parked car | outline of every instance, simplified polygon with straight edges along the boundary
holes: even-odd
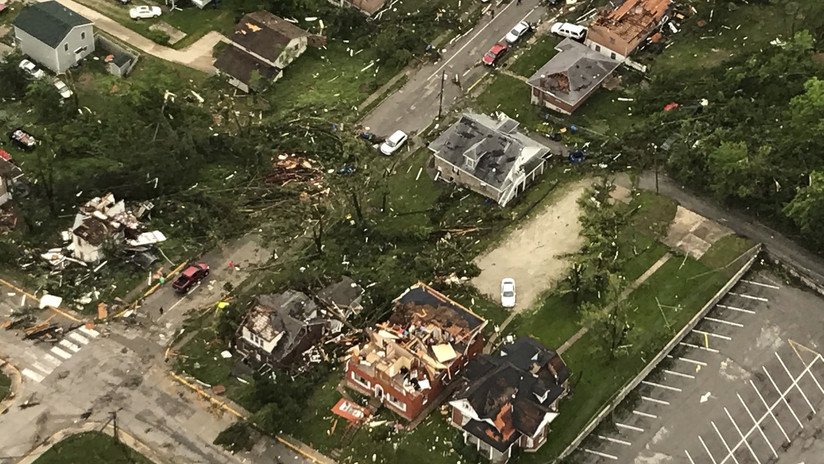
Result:
[[[12,131],[9,135],[9,137],[12,143],[21,149],[26,150],[31,150],[35,148],[38,143],[37,139],[27,132],[21,129],[17,129]]]
[[[18,66],[31,77],[36,79],[40,79],[45,77],[45,72],[37,67],[34,63],[27,59],[23,59]]]
[[[73,94],[72,90],[68,88],[68,87],[63,81],[59,79],[55,79],[53,83],[55,87],[58,91],[61,97],[65,99],[71,98]]]
[[[581,40],[585,37],[587,29],[583,26],[562,22],[556,22],[551,26],[550,31],[552,33],[559,36],[571,38],[575,40]]]
[[[388,138],[381,144],[380,149],[381,153],[385,155],[391,155],[401,147],[407,140],[408,136],[403,131],[397,130]]]
[[[483,56],[482,60],[485,65],[491,66],[495,66],[502,58],[506,54],[509,49],[508,44],[499,42],[492,46],[490,50]]]
[[[511,278],[504,278],[501,283],[501,303],[503,307],[507,308],[511,308],[516,305],[516,301],[515,280]]]
[[[142,6],[137,6],[130,9],[129,12],[130,17],[135,20],[144,19],[149,19],[161,16],[162,12],[161,8],[157,6],[148,6],[144,5]]]
[[[172,285],[174,289],[177,293],[186,293],[208,276],[210,271],[209,266],[203,262],[190,265],[176,278]]]
[[[506,34],[505,39],[509,44],[514,44],[520,40],[524,35],[528,34],[532,27],[525,21],[521,21],[513,27],[513,28],[510,32]]]

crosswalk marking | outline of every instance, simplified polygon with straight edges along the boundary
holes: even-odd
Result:
[[[80,350],[80,349],[81,348],[65,339],[63,339],[58,343],[62,346],[76,353]]]
[[[83,332],[83,334],[93,338],[97,337],[100,333],[93,329],[90,329],[84,326],[81,326],[77,329],[81,332]]]
[[[22,375],[23,375],[36,382],[41,382],[45,377],[42,375],[27,368],[25,368],[21,371]]]
[[[64,359],[69,359],[72,355],[68,353],[59,348],[60,347],[54,346],[56,347],[52,347],[51,352]]]
[[[79,343],[84,345],[88,344],[89,340],[78,333],[76,332],[71,332],[69,335],[72,339]]]
[[[62,363],[61,361],[47,353],[43,354],[43,359],[54,366],[57,367]]]
[[[50,366],[44,366],[37,362],[33,362],[33,367],[39,371],[47,375],[51,373],[54,369],[54,367]]]

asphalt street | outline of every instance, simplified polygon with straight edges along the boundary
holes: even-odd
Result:
[[[540,4],[538,0],[524,0],[519,4],[513,0],[507,4],[494,6],[495,18],[485,15],[474,28],[449,46],[440,61],[424,66],[415,73],[399,91],[387,98],[360,122],[371,131],[381,136],[387,136],[399,129],[411,134],[418,133],[432,123],[438,116],[441,80],[445,73],[443,104],[443,114],[446,114],[459,98],[490,70],[480,64],[482,56],[497,42],[501,41],[508,31],[520,21],[525,20],[531,23],[536,23],[549,12],[553,16],[559,12],[559,7],[546,7]],[[451,81],[455,75],[459,76],[461,84],[460,88]]]

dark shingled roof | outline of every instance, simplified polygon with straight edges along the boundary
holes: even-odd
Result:
[[[234,33],[230,39],[245,48],[271,62],[275,62],[284,48],[293,39],[311,35],[308,32],[279,17],[265,11],[258,11],[244,16],[236,26]]]
[[[91,21],[69,9],[55,1],[31,4],[23,9],[12,23],[17,27],[53,48],[56,48],[73,28],[81,25],[92,24]]]
[[[281,294],[267,295],[261,295],[257,297],[257,305],[252,311],[269,311],[268,326],[264,328],[262,332],[256,334],[268,339],[275,332],[283,332],[284,336],[278,343],[272,354],[274,359],[278,361],[291,354],[304,340],[310,334],[309,327],[318,324],[324,324],[322,318],[312,316],[318,309],[317,305],[305,294],[298,291],[289,290]],[[251,326],[247,325],[251,332],[255,332]]]
[[[349,307],[359,299],[364,294],[364,289],[359,285],[350,277],[344,275],[341,280],[330,285],[319,291],[317,295],[320,300],[329,304],[333,303],[339,307]]]
[[[257,71],[263,80],[270,80],[279,74],[281,70],[262,61],[232,45],[227,45],[219,54],[214,64],[215,67],[223,73],[231,76],[248,85],[250,84],[253,71]]]
[[[468,382],[467,386],[456,395],[456,399],[466,399],[481,419],[487,418],[495,422],[507,406],[511,404],[511,412],[504,414],[510,430],[500,430],[485,421],[470,420],[463,429],[503,452],[522,435],[534,436],[551,406],[565,391],[565,383],[570,375],[570,371],[558,354],[529,337],[521,337],[513,343],[503,345],[495,355],[482,355],[470,361],[464,377]]]
[[[437,156],[470,173],[485,183],[497,189],[501,189],[519,157],[527,145],[538,148],[542,155],[548,152],[547,148],[517,132],[518,122],[507,118],[500,123],[482,115],[464,114],[459,121],[442,133],[429,147]]]

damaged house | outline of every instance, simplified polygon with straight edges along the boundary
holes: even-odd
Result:
[[[367,330],[368,336],[366,343],[352,348],[346,364],[345,383],[347,387],[376,399],[395,413],[412,422],[427,408],[436,407],[439,397],[452,382],[458,379],[460,373],[471,359],[481,352],[484,342],[481,333],[488,322],[481,317],[423,283],[418,283],[408,289],[394,301],[394,311],[389,320]]]
[[[357,9],[367,16],[371,16],[381,10],[386,2],[385,0],[329,0],[329,2],[340,7],[352,7]]]
[[[668,21],[672,0],[627,0],[617,8],[600,12],[589,26],[584,44],[597,52],[616,60],[623,61],[651,35]]]
[[[325,40],[306,31],[285,20],[266,11],[257,11],[244,16],[237,25],[233,34],[229,37],[230,41],[217,55],[214,65],[220,74],[228,76],[230,84],[245,92],[261,90],[281,78],[283,69],[304,53],[309,45],[321,46]]]
[[[123,200],[117,201],[111,192],[101,197],[95,197],[79,207],[71,231],[71,243],[68,248],[75,259],[90,263],[99,262],[103,257],[103,249],[106,242],[121,243],[125,246],[140,249],[163,241],[167,238],[159,231],[147,232],[140,219],[152,206],[141,205],[136,213],[128,210]]]
[[[462,185],[505,206],[513,199],[525,191],[527,185],[544,172],[546,161],[551,154],[547,147],[518,131],[519,123],[500,113],[497,119],[482,114],[464,113],[460,119],[429,144],[429,148],[434,154],[434,161],[437,171],[436,178]]]
[[[482,355],[471,361],[464,375],[466,386],[458,392],[450,403],[452,407],[450,422],[453,426],[461,430],[466,444],[474,445],[480,454],[495,463],[504,463],[510,458],[515,447],[527,452],[535,452],[546,442],[551,423],[558,415],[558,402],[567,394],[570,371],[561,356],[530,337],[522,337],[512,342],[506,343],[494,354]]]
[[[531,91],[531,103],[542,106],[566,114],[571,114],[577,109],[594,93],[619,65],[618,61],[608,58],[578,42],[568,38],[556,46],[557,53],[528,80]]]
[[[319,301],[336,313],[346,319],[358,314],[362,311],[362,300],[364,293],[364,289],[351,278],[345,275],[341,280],[326,287],[317,293],[317,297]]]

